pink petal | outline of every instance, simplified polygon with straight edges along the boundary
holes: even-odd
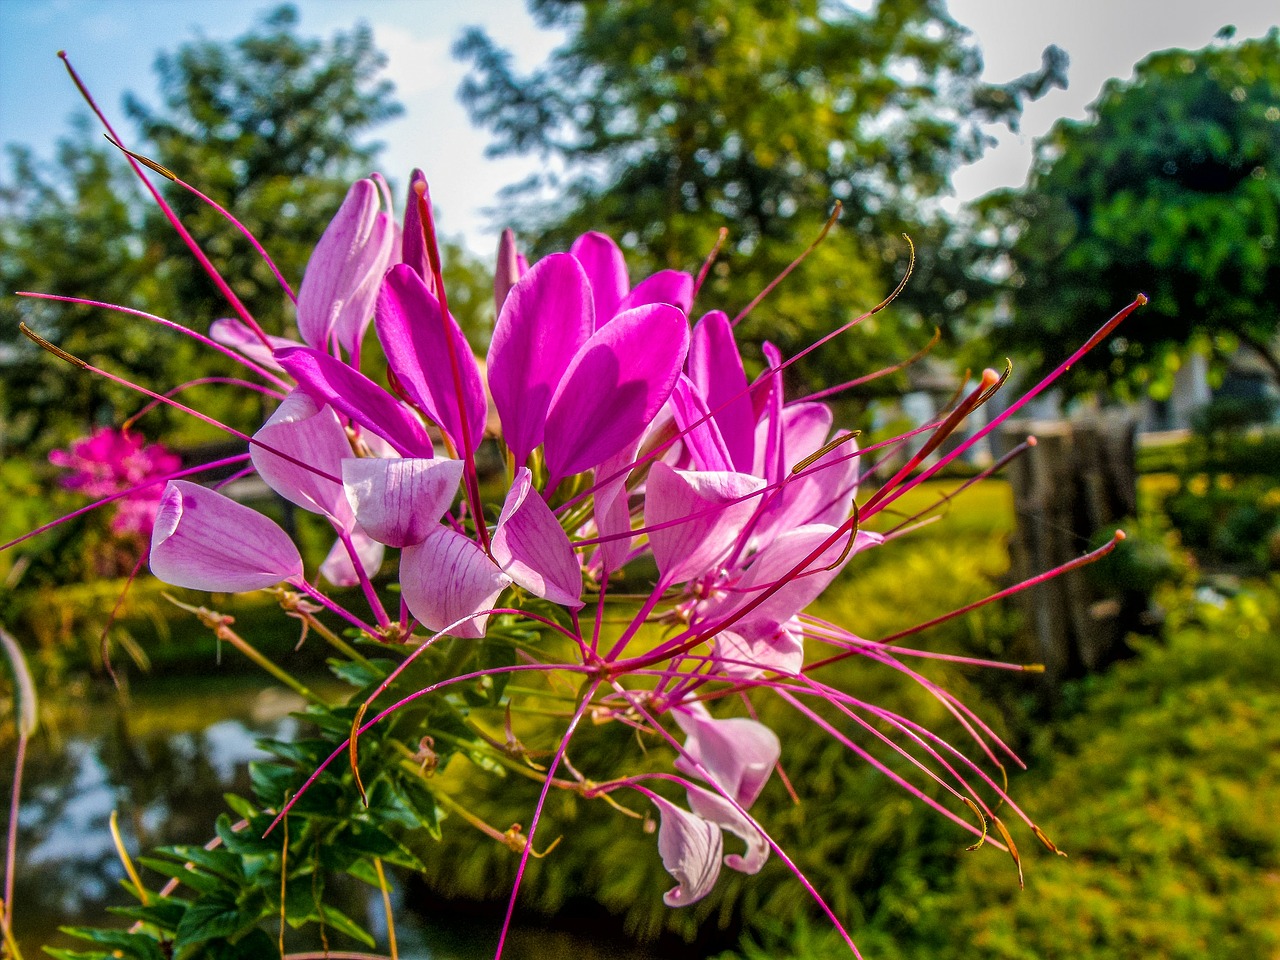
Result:
[[[736,472],[728,448],[717,424],[699,390],[686,375],[681,374],[672,393],[669,405],[681,434],[682,441],[691,458],[696,469],[708,471]]]
[[[276,356],[282,367],[298,381],[300,387],[318,404],[327,404],[344,416],[384,439],[403,455],[409,457],[432,458],[434,450],[421,422],[409,409],[364,375],[322,351],[303,347],[277,351]]]
[[[746,855],[731,854],[724,858],[724,863],[731,868],[747,874],[757,874],[767,859],[770,848],[765,835],[745,816],[736,809],[723,797],[709,790],[690,785],[687,790],[689,805],[694,814],[731,832],[747,843]]]
[[[764,487],[764,480],[738,473],[678,471],[659,461],[651,467],[646,487],[644,521],[645,527],[654,527],[675,520],[682,521],[674,525],[652,530],[649,534],[652,551],[658,566],[661,582],[670,585],[715,572],[715,562],[728,553],[759,504],[759,497],[747,496]]]
[[[745,636],[757,637],[773,633],[820,595],[853,555],[882,541],[881,535],[863,531],[857,533],[853,547],[839,565],[831,567],[844,551],[847,541],[845,537],[836,538],[801,574],[791,575],[791,571],[830,538],[837,528],[823,524],[809,524],[783,533],[761,550],[735,587],[734,592],[727,594],[719,606],[707,613],[709,621],[725,618],[779,581],[788,578],[784,584],[733,626],[734,631]]]
[[[495,270],[494,283],[495,315],[500,317],[507,297],[527,269],[527,265],[522,269],[514,232],[509,229],[504,229],[500,238]]]
[[[551,402],[546,424],[545,455],[551,483],[596,466],[639,437],[664,405],[672,391],[687,352],[689,333],[684,314],[668,304],[653,304],[622,313],[596,331],[573,358]]]
[[[754,444],[755,455],[752,473],[765,478],[770,484],[777,483],[785,474],[783,439],[783,375],[779,372],[782,361],[781,353],[771,344],[767,342],[761,346],[770,370],[752,389],[753,407],[757,408],[758,413]]]
[[[712,311],[704,316],[693,329],[687,364],[688,375],[698,388],[714,418],[730,454],[735,470],[739,472],[751,472],[754,456],[755,415],[748,390],[748,383],[727,315],[720,311]]]
[[[400,579],[404,598],[411,612],[429,631],[439,631],[472,614],[492,608],[502,591],[512,582],[471,539],[445,526],[437,526],[421,543],[405,547],[401,556]],[[489,614],[483,614],[466,620],[449,631],[453,637],[483,638]]]
[[[786,405],[782,412],[782,428],[784,439],[785,467],[788,472],[801,460],[817,451],[825,443],[833,421],[833,415],[829,406],[819,402],[801,402]]]
[[[686,272],[673,270],[662,270],[645,279],[627,294],[617,308],[617,312],[652,303],[665,303],[675,306],[687,315],[692,305],[694,280],[692,276]]]
[[[503,571],[522,587],[537,596],[576,610],[582,607],[582,570],[568,536],[547,504],[533,487],[530,471],[522,466],[517,472],[501,512],[492,540],[493,557]]]
[[[756,532],[759,542],[768,543],[776,534],[807,524],[829,524],[838,526],[850,516],[857,489],[859,461],[854,455],[858,449],[856,441],[851,440],[831,450],[806,467],[799,475],[788,476],[775,501],[771,503]],[[847,436],[847,432],[840,431],[835,437]]]
[[[719,827],[674,805],[657,795],[649,794],[650,799],[658,808],[661,820],[658,835],[658,848],[664,867],[677,880],[677,886],[663,895],[664,902],[671,907],[686,906],[701,899],[711,892],[718,878],[723,847],[723,839]]]
[[[450,459],[396,459],[355,458],[343,460],[342,475],[346,496],[360,526],[371,538],[390,546],[405,547],[422,541],[437,525],[457,494],[463,470],[463,461]]]
[[[352,185],[338,211],[318,242],[307,265],[297,298],[297,322],[302,339],[313,347],[326,348],[337,322],[358,305],[353,298],[367,274],[376,267],[384,252],[380,245],[386,238],[377,235],[380,199],[376,184],[370,179],[360,179]]]
[[[568,254],[553,254],[540,261],[511,287],[496,324],[488,355],[487,371],[489,386],[502,423],[503,436],[518,465],[524,463],[530,452],[543,443],[546,419],[551,400],[573,358],[594,331],[591,289],[580,263]]]
[[[475,358],[456,320],[443,315],[439,301],[431,294],[420,276],[409,265],[397,264],[387,272],[377,297],[376,326],[391,371],[407,396],[448,434],[459,454],[465,450],[463,420],[465,416],[471,454],[475,452],[483,438],[487,411],[484,387]],[[455,362],[461,390],[454,374]]]
[[[284,531],[267,517],[214,491],[186,481],[178,480],[167,483],[153,527],[149,560],[152,573],[161,581],[180,587],[215,592],[239,592],[267,588],[283,581],[299,582],[303,574],[303,563],[296,547]]]
[[[350,554],[342,540],[338,538],[319,568],[319,573],[331,584],[341,587],[350,587],[358,584],[360,579]],[[365,577],[372,578],[381,566],[385,553],[385,546],[369,536],[358,527],[351,532],[350,537]]]
[[[629,444],[616,454],[602,462],[597,468],[596,474],[602,481],[593,498],[594,520],[599,537],[613,536],[628,532],[631,528],[629,493],[626,484],[631,464],[635,461],[638,450],[635,444]],[[631,547],[632,537],[620,537],[599,543],[592,561],[607,574],[619,569],[625,562]],[[614,479],[608,480],[616,474],[620,474]]]
[[[265,346],[259,338],[242,320],[234,318],[217,319],[210,325],[209,336],[214,341],[237,351],[249,359],[269,369],[276,370],[283,370],[273,355],[274,350],[300,346],[299,342],[287,338],[272,336],[266,337],[272,348]]]
[[[419,183],[426,183],[424,172],[415,168],[411,174],[405,210],[404,224],[401,236],[401,254],[400,261],[412,269],[421,277],[428,289],[434,294],[435,290],[434,276],[430,265],[418,202],[418,194],[414,186]]]
[[[362,275],[334,324],[333,333],[348,356],[358,357],[359,349],[374,313],[374,307],[382,277],[392,262],[397,228],[387,213],[379,212],[368,241],[368,249]]]
[[[831,409],[825,404],[814,402],[792,403],[782,408],[780,435],[783,484],[768,503],[766,515],[755,531],[759,543],[769,543],[777,533],[802,525],[809,520],[817,506],[816,499],[824,495],[807,472],[809,482],[791,475],[792,469],[800,462],[820,449],[825,442],[833,419]],[[766,433],[770,425],[763,422],[757,428],[757,450],[762,449],[767,443]],[[817,474],[818,484],[832,480],[837,470],[831,468]],[[765,470],[763,459],[757,466]],[[842,515],[835,523],[841,522],[846,518]]]
[[[346,531],[352,528],[355,521],[341,484],[334,478],[341,477],[343,460],[352,456],[350,442],[334,411],[328,405],[319,408],[304,391],[295,388],[254,436],[255,443],[250,445],[250,456],[255,468],[264,481],[279,494],[304,509],[326,515]],[[310,466],[313,470],[269,451],[263,445]]]
[[[793,619],[787,625],[768,635],[749,638],[731,630],[720,631],[714,638],[713,655],[721,672],[732,679],[754,679],[766,671],[796,676],[803,666],[804,658],[803,642],[798,622]]]
[[[710,779],[744,808],[751,806],[763,788],[780,756],[781,747],[777,735],[762,723],[748,718],[714,719],[700,702],[674,707],[672,716],[687,736],[683,754],[673,764],[684,773],[706,779],[702,774],[696,771],[692,761],[696,761],[710,775]]]
[[[606,235],[596,232],[589,232],[577,238],[570,249],[570,254],[579,261],[589,282],[594,304],[594,321],[596,329],[603,326],[619,312],[619,305],[630,289],[630,283],[623,254],[615,242]]]

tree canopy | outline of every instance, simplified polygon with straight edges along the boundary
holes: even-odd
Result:
[[[883,0],[864,13],[839,3],[781,0],[660,0],[531,0],[532,13],[543,26],[568,29],[568,39],[542,67],[523,77],[513,69],[512,57],[477,28],[465,33],[454,52],[473,67],[459,94],[477,124],[494,132],[491,155],[534,154],[548,160],[548,172],[509,189],[507,210],[540,249],[563,248],[576,233],[595,228],[619,237],[638,266],[695,268],[725,225],[732,238],[710,283],[716,306],[743,305],[816,236],[836,199],[844,205],[843,224],[767,307],[768,336],[790,351],[876,302],[900,277],[908,252],[900,233],[943,235],[932,199],[947,191],[953,171],[983,153],[992,123],[1016,124],[1024,101],[1063,81],[1066,57],[1054,47],[1045,52],[1042,70],[1007,84],[985,83],[979,50],[940,0]],[[833,379],[856,356],[861,371],[878,338],[863,336],[826,362]],[[881,345],[886,357],[900,359],[912,349],[895,339]]]
[[[322,41],[298,35],[296,9],[284,5],[269,13],[258,26],[229,44],[200,39],[156,59],[163,104],[155,109],[130,96],[126,109],[142,135],[127,145],[168,167],[231,211],[268,249],[286,277],[297,285],[310,252],[354,178],[368,174],[380,147],[366,133],[399,111],[367,25]],[[0,185],[0,288],[6,296],[0,309],[7,318],[22,317],[71,352],[160,390],[202,374],[208,356],[193,344],[139,320],[96,309],[28,301],[20,304],[9,295],[16,290],[35,290],[145,309],[202,331],[230,309],[125,166],[118,152],[81,120],[49,164],[25,148],[10,147],[10,173]],[[109,384],[50,361],[18,336],[16,318],[0,326],[0,346],[6,347],[4,417],[12,443],[50,445],[85,430],[123,399]],[[286,299],[264,263],[230,224],[184,191],[163,183],[167,198],[265,327],[278,332],[291,316]],[[69,423],[68,410],[90,419]]]
[[[1280,31],[1274,29],[1262,38],[1232,43],[1226,30],[1215,44],[1198,51],[1170,50],[1154,54],[1138,64],[1131,81],[1109,80],[1084,121],[1061,120],[1037,146],[1036,159],[1027,187],[987,198],[984,212],[1003,237],[994,250],[1008,257],[1012,322],[1000,332],[1009,346],[1047,365],[1065,339],[1080,340],[1141,289],[1152,301],[1129,320],[1109,350],[1098,350],[1078,365],[1069,384],[1078,390],[1107,385],[1166,393],[1180,356],[1193,349],[1221,357],[1240,343],[1255,352],[1280,380],[1280,364],[1275,351],[1280,295],[1280,264],[1275,251],[1280,227]]]

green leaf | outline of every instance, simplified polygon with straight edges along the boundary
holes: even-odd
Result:
[[[251,820],[259,813],[258,808],[253,805],[250,801],[237,795],[228,793],[224,795],[224,800],[234,813],[243,819]]]
[[[153,899],[145,905],[140,904],[121,907],[108,907],[108,912],[131,920],[145,923],[170,933],[176,930],[185,912],[190,907],[190,902],[177,898],[167,897],[159,900]]]
[[[238,885],[245,879],[241,858],[228,850],[220,849],[207,850],[202,847],[181,845],[163,849],[161,853],[192,864],[196,867],[228,881],[233,885]]]
[[[357,940],[371,948],[375,947],[376,943],[373,937],[346,915],[334,907],[321,903],[320,910],[323,920],[330,928]]]
[[[222,941],[211,943],[208,952],[208,960],[278,960],[281,956],[277,940],[273,938],[263,930],[259,928],[253,930],[234,943]]]
[[[139,862],[154,871],[178,880],[193,891],[206,895],[213,895],[225,892],[229,886],[223,878],[196,870],[188,869],[180,862],[174,862],[153,857],[140,857]]]
[[[79,957],[120,957],[129,960],[166,960],[157,941],[149,935],[118,930],[108,930],[79,927],[62,927],[62,932],[107,948],[108,952],[102,953],[94,952],[82,954],[68,954]]]
[[[210,898],[198,901],[187,910],[178,926],[175,947],[179,951],[185,947],[215,939],[232,936],[256,922],[258,918],[255,912],[249,913],[233,900],[220,898]]]
[[[399,665],[395,662],[387,659],[370,659],[367,665],[359,662],[334,659],[328,661],[329,669],[335,676],[354,687],[363,689],[381,682]]]

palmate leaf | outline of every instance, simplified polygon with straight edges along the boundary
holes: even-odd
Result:
[[[182,845],[159,849],[158,853],[186,863],[191,863],[197,868],[224,879],[234,886],[246,877],[240,857],[226,850],[220,849],[208,850],[202,847]]]
[[[443,814],[431,793],[419,783],[412,779],[395,780],[381,779],[374,784],[370,793],[370,817],[383,825],[399,825],[411,830],[420,828],[424,829],[435,839],[440,839],[440,824]],[[419,865],[412,869],[422,869]]]

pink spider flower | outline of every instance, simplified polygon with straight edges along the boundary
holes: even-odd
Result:
[[[702,277],[666,269],[632,286],[621,249],[594,231],[530,265],[508,230],[502,236],[493,286],[498,319],[484,363],[473,355],[449,307],[425,177],[414,170],[402,226],[396,226],[382,178],[358,181],[317,244],[296,299],[299,340],[263,332],[192,240],[190,245],[237,312],[197,339],[238,358],[283,398],[240,457],[280,496],[329,523],[336,541],[318,569],[332,584],[360,584],[375,623],[340,605],[306,577],[303,554],[273,520],[221,494],[175,475],[164,490],[152,539],[151,572],[172,584],[211,591],[254,590],[287,582],[377,640],[415,646],[391,678],[442,637],[483,638],[495,613],[519,617],[572,640],[574,657],[548,663],[526,650],[527,662],[447,678],[368,717],[359,734],[416,697],[502,671],[564,672],[583,681],[583,693],[549,764],[516,875],[519,888],[547,796],[552,787],[573,789],[586,798],[634,790],[659,811],[657,853],[677,884],[664,898],[673,907],[693,903],[712,892],[722,866],[754,874],[772,852],[783,860],[857,953],[839,920],[750,809],[787,757],[777,735],[733,705],[769,692],[967,831],[986,836],[967,813],[993,818],[1002,803],[1052,846],[977,760],[908,719],[862,702],[822,681],[818,669],[855,655],[914,677],[961,721],[986,760],[1009,750],[960,702],[903,663],[913,652],[811,617],[805,610],[865,549],[881,549],[905,530],[880,525],[881,511],[1007,419],[1054,379],[1053,375],[945,456],[927,459],[999,385],[993,372],[922,434],[925,446],[891,472],[876,458],[904,451],[909,435],[861,450],[823,402],[785,397],[782,372],[795,360],[764,344],[764,369],[752,380],[734,338],[734,320],[716,308],[689,322]],[[594,782],[571,765],[567,751],[589,709],[596,720],[629,723],[672,747],[672,771]],[[887,768],[844,730],[865,729],[940,783],[968,808],[958,814]],[[620,629],[604,632],[611,580],[642,570],[656,570],[652,591]],[[99,435],[59,457],[94,464],[132,463],[117,440]],[[505,461],[497,504],[484,502],[477,455],[488,440]],[[361,373],[359,359],[371,324],[390,371],[385,387]],[[86,493],[115,495],[116,468],[80,469]],[[355,746],[343,742],[281,812],[281,818],[327,765]],[[1141,299],[1104,326],[1063,368],[1111,331]],[[382,605],[387,580],[399,588],[399,618]],[[514,888],[497,950],[500,956],[516,901]],[[943,618],[1038,583],[1037,577]],[[135,484],[176,465],[160,458]],[[856,326],[861,316],[801,354]],[[171,397],[148,394],[201,418]]]
[[[123,494],[116,502],[111,529],[121,536],[137,535],[149,539],[164,487],[153,481],[176,470],[181,464],[180,458],[161,443],[146,443],[142,435],[121,429],[103,427],[88,437],[73,441],[68,449],[50,451],[49,462],[70,472],[59,479],[62,485],[92,498],[100,498]]]

